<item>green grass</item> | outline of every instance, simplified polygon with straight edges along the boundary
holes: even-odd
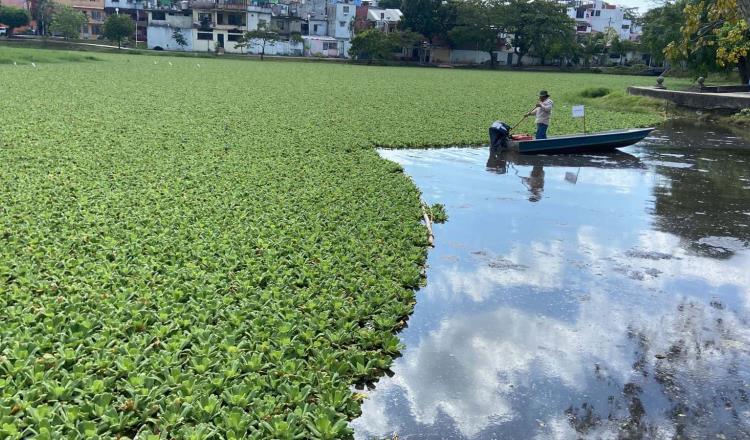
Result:
[[[259,62],[97,54],[101,62],[63,63],[46,51],[1,50],[2,59],[39,60],[37,67],[0,64],[0,200],[0,434],[0,438],[102,437],[175,438],[334,438],[350,436],[345,421],[359,415],[359,397],[351,393],[350,385],[379,376],[401,349],[395,334],[411,311],[427,247],[418,190],[397,165],[379,158],[373,146],[420,146],[486,143],[487,127],[495,119],[513,121],[534,105],[538,89],[549,90],[556,102],[552,132],[575,131],[568,112],[584,87],[603,87],[620,91],[633,82],[651,83],[652,79],[598,75],[522,73],[352,66],[319,63]],[[591,130],[655,124],[660,116],[616,106],[598,108],[586,116]]]
[[[31,50],[23,48],[10,47],[0,45],[0,64],[13,64],[14,62],[18,65],[30,65],[32,62],[37,63],[59,63],[76,62],[97,61],[101,59],[97,56],[90,54],[79,52],[52,50]]]

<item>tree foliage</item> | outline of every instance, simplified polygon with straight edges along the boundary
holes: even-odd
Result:
[[[88,21],[85,14],[69,6],[60,4],[55,6],[50,26],[50,30],[55,33],[62,35],[65,39],[74,39],[79,37],[81,28]]]
[[[374,28],[359,32],[352,40],[352,44],[350,49],[350,53],[359,59],[378,60],[385,60],[391,58],[393,53],[405,47],[413,47],[421,42],[425,37],[420,34],[410,31],[395,31],[386,33]]]
[[[129,15],[119,14],[108,16],[104,24],[104,29],[103,33],[104,37],[111,41],[116,41],[118,44],[118,48],[121,48],[122,41],[130,37],[135,32],[136,26],[132,19]]]
[[[176,28],[175,28],[172,34],[172,38],[175,40],[176,44],[182,48],[183,48],[188,45],[188,42],[182,33],[180,29]]]
[[[261,60],[264,59],[266,47],[275,45],[278,41],[282,41],[280,35],[276,32],[268,28],[267,23],[261,23],[256,30],[245,32],[235,46],[235,48],[244,48],[252,45],[259,44],[261,48]]]
[[[12,35],[14,29],[28,25],[30,21],[30,17],[27,11],[20,8],[9,6],[0,6],[0,22],[6,25],[8,29],[8,36]]]
[[[642,18],[642,33],[640,41],[643,49],[652,57],[653,61],[660,63],[665,60],[665,56],[664,51],[670,42],[680,39],[680,26],[685,21],[683,10],[685,6],[685,0],[679,0],[674,3],[665,3],[661,6],[650,10],[645,13]]]
[[[44,36],[49,35],[49,27],[54,11],[54,2],[51,0],[38,0],[31,2],[30,10],[32,19],[36,22],[37,34]]]
[[[669,44],[665,50],[668,57],[674,60],[686,60],[696,66],[696,60],[704,61],[697,63],[697,67],[708,70],[713,61],[718,68],[727,68],[731,66],[737,66],[743,83],[747,84],[750,79],[750,65],[748,55],[750,51],[750,31],[736,0],[701,0],[690,2],[686,5],[683,11],[685,18],[680,37]],[[713,56],[706,60],[706,54]]]
[[[454,46],[481,50],[490,54],[490,63],[493,68],[496,61],[495,51],[500,49],[500,38],[502,22],[502,11],[499,3],[479,0],[468,0],[457,7],[457,22],[455,27],[448,32],[449,39]]]
[[[459,3],[453,0],[446,1],[440,0],[403,0],[401,10],[404,15],[401,21],[401,28],[415,32],[424,36],[433,44],[437,40],[447,40],[449,31],[456,25]]]
[[[380,8],[391,9],[397,9],[401,7],[402,1],[403,0],[381,0],[377,3]]]

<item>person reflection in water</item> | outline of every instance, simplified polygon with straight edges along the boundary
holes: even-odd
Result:
[[[541,200],[543,193],[545,173],[542,164],[533,165],[529,178],[520,176],[521,182],[531,193],[528,200],[532,202],[537,202]],[[503,151],[491,148],[486,166],[487,170],[500,174],[505,174],[509,171],[509,166],[513,164],[513,153],[508,151]],[[513,167],[517,176],[518,170]]]
[[[521,181],[527,188],[531,194],[528,199],[530,202],[537,202],[541,200],[544,187],[544,170],[542,165],[534,165],[529,177],[521,177]]]

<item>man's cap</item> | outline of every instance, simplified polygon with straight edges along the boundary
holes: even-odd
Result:
[[[548,97],[549,95],[547,91],[546,90],[542,90],[539,92],[539,96],[542,97]]]

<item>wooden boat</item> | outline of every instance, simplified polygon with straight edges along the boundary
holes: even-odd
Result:
[[[509,140],[509,148],[524,154],[582,153],[587,152],[604,152],[631,145],[645,138],[654,128],[643,128],[641,129],[632,129],[573,135],[555,136],[540,140]]]

